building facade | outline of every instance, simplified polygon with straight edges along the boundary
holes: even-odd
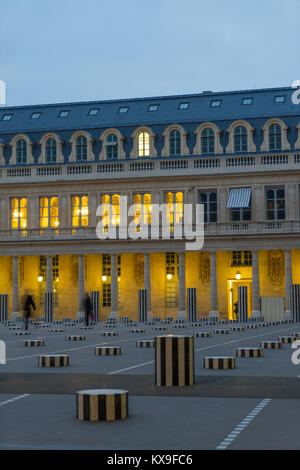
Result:
[[[197,318],[216,314],[222,319],[233,318],[238,286],[248,286],[248,315],[260,315],[263,299],[276,298],[283,299],[286,316],[290,314],[290,286],[300,282],[300,106],[292,103],[292,87],[219,93],[205,92],[194,95],[0,108],[0,294],[8,294],[10,317],[21,314],[23,295],[29,291],[35,296],[38,316],[44,315],[44,293],[54,292],[55,319],[81,315],[84,292],[100,291],[100,318],[105,320],[110,314],[138,319],[138,290],[144,288],[148,291],[148,317],[186,316],[187,301],[186,288],[195,287],[197,294]],[[130,216],[138,234],[142,218],[151,225],[151,205],[166,203],[169,208],[170,239],[97,239],[96,226],[100,219],[96,213],[98,205],[113,206],[114,212],[101,219],[104,232],[109,224],[119,227],[120,196],[127,196],[128,206],[134,204],[134,213]],[[202,251],[185,251],[185,241],[173,238],[173,222],[183,220],[185,204],[204,204],[205,239]]]

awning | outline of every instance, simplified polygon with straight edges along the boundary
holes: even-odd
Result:
[[[232,188],[231,190],[230,188],[229,200],[228,198],[227,208],[236,208],[249,207],[251,194],[251,188]]]

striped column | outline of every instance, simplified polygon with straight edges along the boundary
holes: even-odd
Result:
[[[13,256],[13,279],[12,300],[12,311],[11,318],[10,316],[11,321],[15,321],[19,316],[19,261],[18,256]]]
[[[8,294],[1,294],[0,297],[0,322],[3,322],[8,321]]]
[[[51,292],[47,292],[45,293],[44,308],[44,318],[46,322],[53,322],[54,318],[53,312],[54,308],[54,304],[53,293]]]
[[[247,322],[248,320],[248,297],[247,286],[239,286],[238,289],[238,304],[239,320],[242,322]]]
[[[139,289],[138,292],[138,316],[139,322],[146,322],[147,320],[147,294],[148,294],[146,289]]]
[[[116,390],[105,389],[101,390],[87,390],[76,392],[76,403],[77,413],[76,415],[77,419],[87,421],[112,421],[120,419],[124,419],[128,417],[128,391],[122,390]]]
[[[186,320],[186,285],[185,264],[185,253],[179,253],[179,284],[178,299],[178,303],[179,311],[178,309],[177,319],[180,320]]]
[[[118,296],[117,265],[117,255],[112,253],[111,258],[111,311],[109,315],[109,318],[113,318],[117,320],[118,320]]]
[[[293,284],[295,285],[291,285],[291,295],[290,293],[291,301],[291,312],[292,320],[296,322],[300,322],[300,285],[298,284]]]
[[[100,295],[99,291],[92,291],[91,294],[92,307],[93,317],[93,321],[97,322],[97,324],[100,320],[100,303],[99,301]]]
[[[257,251],[253,251],[252,254],[252,305],[253,303],[252,309],[251,318],[258,318],[261,316],[260,305],[260,287],[259,264],[259,252]]]
[[[209,318],[218,318],[218,312],[217,291],[217,281],[216,260],[216,252],[212,252],[211,254],[210,252],[210,307]]]
[[[52,264],[52,256],[47,256],[46,261],[46,292],[48,293],[52,293],[53,289],[53,283]]]
[[[291,317],[291,305],[290,290],[292,283],[292,274],[291,255],[291,251],[286,249],[285,254],[285,298],[285,319],[290,319]]]
[[[189,386],[194,385],[195,381],[194,376],[194,340],[193,336],[184,336],[171,335],[167,336],[159,336],[155,337],[155,385],[162,386]]]
[[[84,318],[84,311],[83,307],[84,295],[84,280],[85,276],[84,269],[84,255],[80,254],[79,256],[78,254],[78,311],[76,317],[77,319]]]
[[[147,317],[146,321],[150,321],[152,315],[151,310],[151,275],[150,254],[144,254],[144,289],[146,289],[147,293]]]
[[[196,300],[196,288],[188,288],[187,291],[187,301],[188,321],[191,322],[195,322],[196,320],[196,305],[197,307]]]

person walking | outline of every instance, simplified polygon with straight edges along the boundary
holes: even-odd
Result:
[[[36,308],[35,304],[31,295],[27,295],[27,297],[25,301],[24,310],[25,326],[25,330],[28,330],[28,320],[31,315],[31,306],[34,310],[35,312]]]
[[[89,318],[91,314],[92,310],[92,303],[90,298],[88,294],[87,292],[84,300],[85,316],[86,326],[89,326]]]

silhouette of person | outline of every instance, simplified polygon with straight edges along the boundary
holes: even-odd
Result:
[[[85,315],[86,326],[89,326],[89,318],[91,314],[92,310],[92,303],[90,298],[88,294],[89,293],[86,293],[84,301]]]
[[[31,306],[35,312],[36,308],[36,307],[32,297],[30,294],[28,294],[25,301],[24,308],[25,327],[25,330],[28,330],[28,320],[31,315]]]

